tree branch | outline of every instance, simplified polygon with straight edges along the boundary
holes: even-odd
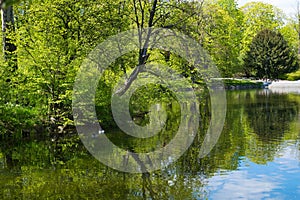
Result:
[[[152,31],[151,32],[151,27],[153,27],[153,22],[156,10],[157,2],[159,1],[155,0],[154,0],[152,6],[150,13],[148,25],[150,29],[148,29],[147,34],[147,36],[142,49],[139,52],[139,61],[138,65],[130,75],[128,79],[125,82],[124,86],[118,89],[115,93],[116,94],[120,96],[122,96],[129,88],[138,75],[143,69],[146,62],[149,57],[147,54],[149,43]],[[141,45],[142,37],[142,29],[139,29],[139,39]],[[137,10],[135,3],[137,2],[134,0],[135,13],[137,16]],[[140,25],[138,22],[138,26],[140,27]]]

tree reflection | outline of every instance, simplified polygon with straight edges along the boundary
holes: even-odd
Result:
[[[245,103],[245,107],[246,119],[243,126],[247,128],[247,131],[245,137],[245,155],[253,162],[260,164],[266,164],[274,159],[275,155],[284,139],[285,134],[289,131],[291,122],[292,122],[296,119],[298,112],[298,104],[295,100],[291,99],[289,95],[285,94],[273,93],[268,90],[262,90],[260,91],[253,91],[247,94],[247,103]]]
[[[283,94],[273,93],[268,90],[263,90],[255,93],[255,98],[249,100],[249,102],[245,104],[245,108],[248,118],[250,125],[258,136],[262,140],[267,142],[273,140],[277,140],[281,138],[289,127],[289,125],[294,119],[295,121],[298,111],[298,103],[292,100],[290,100],[288,94]]]

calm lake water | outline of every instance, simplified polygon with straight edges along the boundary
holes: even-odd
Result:
[[[205,104],[201,109],[202,113],[199,132],[189,150],[176,162],[161,170],[143,174],[129,174],[116,171],[103,165],[89,154],[78,137],[63,139],[46,139],[42,140],[30,139],[2,141],[0,151],[0,199],[181,199],[300,199],[300,189],[300,95],[294,94],[278,94],[265,90],[246,90],[244,91],[228,91],[227,96],[228,105],[225,126],[217,144],[207,157],[199,159],[199,152],[209,119]],[[175,105],[167,122],[169,129],[156,137],[140,140],[131,138],[117,131],[113,131],[107,134],[112,141],[120,146],[142,152],[163,144],[171,137],[178,124],[178,113]]]

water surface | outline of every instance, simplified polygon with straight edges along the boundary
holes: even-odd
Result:
[[[1,141],[0,156],[0,199],[7,199],[300,199],[300,126],[299,111],[300,95],[272,93],[267,90],[246,90],[244,91],[231,91],[227,93],[228,106],[225,126],[217,144],[211,152],[204,158],[199,159],[199,152],[209,121],[208,105],[204,105],[200,108],[201,112],[200,130],[189,150],[176,162],[161,170],[143,174],[127,174],[113,170],[103,165],[90,155],[76,136],[62,139],[38,139],[28,138],[21,140],[14,139]],[[164,144],[170,140],[178,127],[178,106],[174,105],[169,108],[169,117],[166,125],[168,130],[150,139],[136,139],[129,137],[118,131],[112,131],[107,135],[117,145],[138,152],[148,151]]]

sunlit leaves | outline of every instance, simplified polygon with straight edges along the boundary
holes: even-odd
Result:
[[[248,51],[248,48],[254,36],[260,31],[264,29],[266,29],[277,30],[283,26],[285,17],[282,11],[278,8],[270,4],[259,2],[251,2],[246,4],[241,8],[241,9],[244,14],[243,23],[244,27],[242,43],[242,49],[241,53],[242,58],[244,56],[246,51]]]

